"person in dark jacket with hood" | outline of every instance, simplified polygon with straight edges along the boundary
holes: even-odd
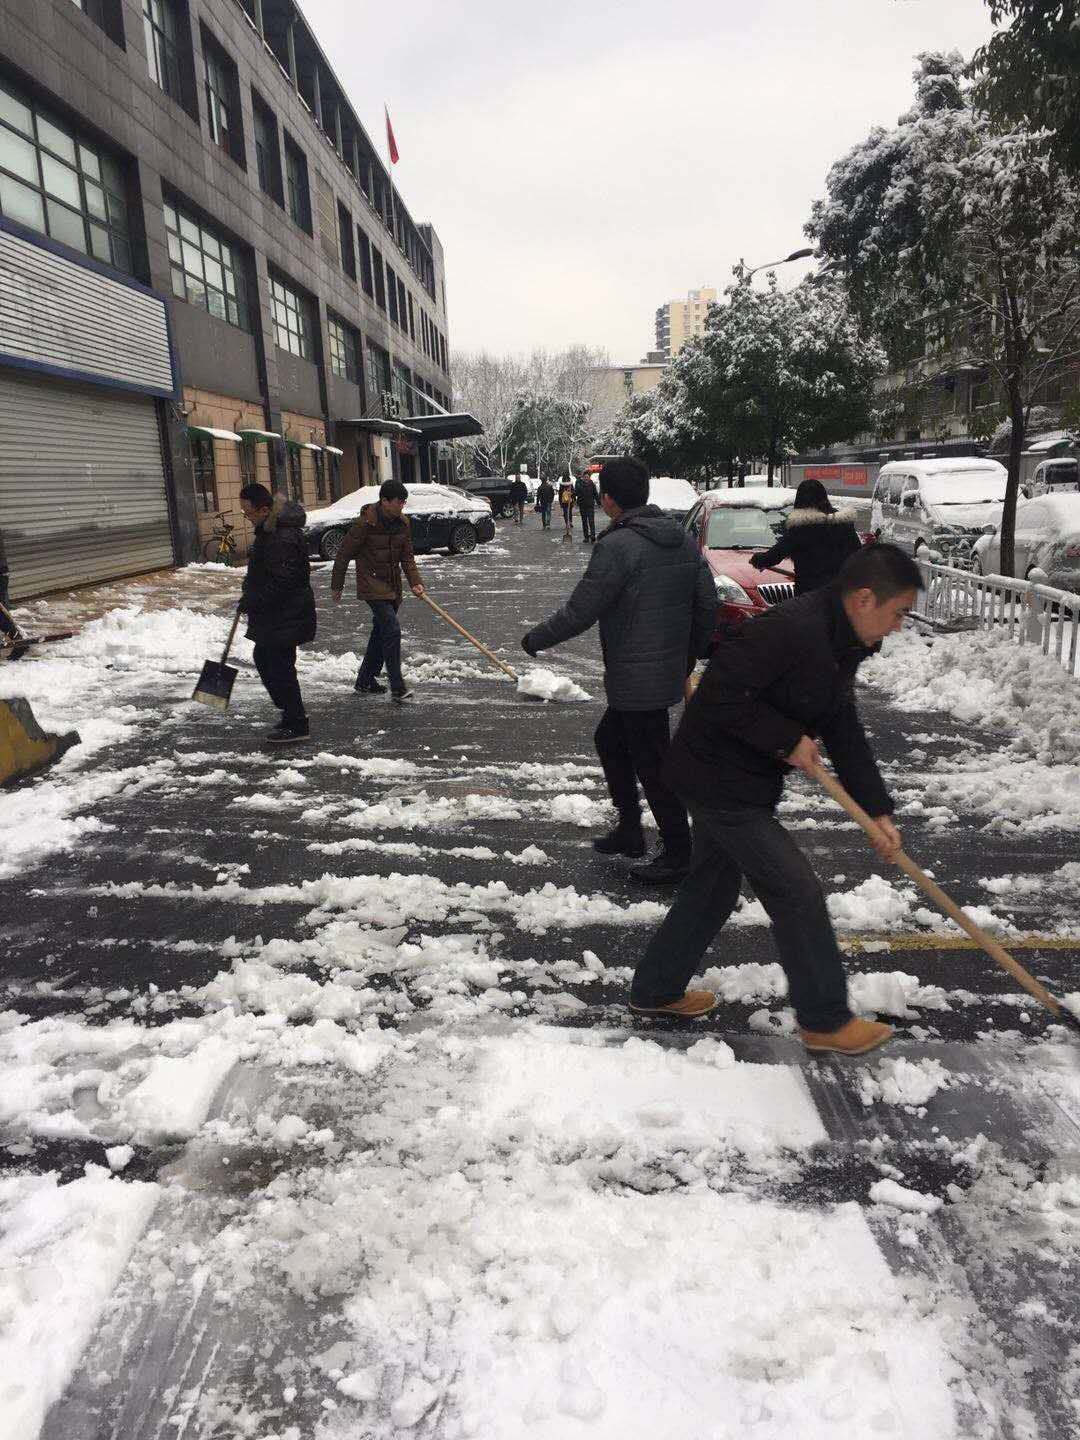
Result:
[[[811,480],[802,481],[796,492],[795,504],[787,519],[785,531],[770,550],[750,556],[750,564],[761,570],[775,568],[782,560],[791,559],[794,566],[796,596],[821,587],[833,580],[848,557],[860,549],[862,543],[855,527],[855,512],[849,509],[835,510],[821,481]]]
[[[742,880],[748,881],[768,915],[803,1043],[808,1050],[860,1055],[889,1040],[890,1026],[852,1016],[842,961],[821,886],[807,858],[775,814],[787,774],[795,767],[813,775],[820,759],[815,735],[824,742],[842,783],[876,822],[875,848],[884,859],[894,859],[902,843],[891,818],[893,807],[857,712],[853,689],[857,668],[903,620],[922,583],[917,565],[898,548],[879,544],[861,549],[847,561],[836,581],[734,627],[715,652],[671,746],[664,779],[689,802],[694,821],[693,868],[635,970],[629,1005],[635,1014],[692,1018],[713,1008],[712,992],[686,988],[711,942],[737,906]]]
[[[254,642],[254,664],[275,706],[282,712],[280,724],[266,736],[268,743],[278,745],[294,743],[309,737],[309,725],[296,672],[297,647],[316,638],[316,606],[310,579],[310,566],[304,533],[307,513],[299,502],[274,498],[264,486],[250,483],[239,492],[242,514],[255,527],[239,608],[247,617],[247,637]]]
[[[649,483],[646,467],[631,459],[609,461],[600,472],[601,506],[613,523],[600,535],[584,575],[567,602],[556,614],[523,637],[522,646],[530,656],[570,639],[599,622],[608,706],[595,733],[595,744],[619,821],[612,832],[593,841],[598,852],[640,858],[645,852],[638,791],[639,780],[660,832],[661,848],[652,860],[629,871],[643,882],[672,883],[687,873],[692,841],[685,806],[660,776],[669,741],[669,709],[683,698],[686,677],[695,660],[706,652],[713,630],[717,603],[714,583],[707,565],[682,527],[647,502]]]
[[[575,483],[574,490],[582,528],[582,543],[594,543],[596,539],[595,510],[599,499],[592,476],[587,474],[579,477]]]
[[[556,494],[555,488],[548,479],[542,479],[537,491],[536,502],[541,515],[543,529],[551,528],[551,513]]]
[[[514,509],[514,523],[522,526],[524,519],[524,510],[529,497],[529,489],[519,473],[513,480],[509,489],[509,497]]]

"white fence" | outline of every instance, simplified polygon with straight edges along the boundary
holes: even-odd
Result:
[[[1029,582],[1000,576],[982,576],[943,565],[919,561],[925,587],[917,614],[937,628],[957,623],[995,630],[1012,643],[1035,645],[1074,676],[1080,676],[1080,595]]]

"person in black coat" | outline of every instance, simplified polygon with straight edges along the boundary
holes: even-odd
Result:
[[[823,485],[817,480],[804,480],[797,488],[794,507],[788,517],[784,533],[770,550],[750,556],[750,564],[758,569],[773,569],[785,559],[791,559],[794,566],[796,596],[821,587],[833,580],[848,557],[859,549],[862,543],[854,525],[855,513],[849,509],[835,510]]]
[[[538,487],[536,501],[542,520],[542,528],[551,528],[551,513],[556,494],[555,488],[548,479],[543,479]]]
[[[595,518],[595,510],[600,499],[591,475],[582,475],[575,482],[574,491],[582,527],[582,543],[594,543],[596,539]]]
[[[632,981],[630,1009],[637,1014],[693,1017],[713,1008],[713,994],[686,989],[706,950],[736,906],[744,877],[767,912],[803,1042],[808,1050],[860,1054],[891,1038],[889,1026],[852,1017],[842,962],[822,888],[805,855],[774,813],[787,776],[794,767],[812,775],[820,760],[815,735],[823,740],[843,784],[876,822],[875,850],[889,860],[902,843],[890,817],[893,807],[857,712],[853,687],[857,668],[903,620],[922,583],[912,558],[890,545],[861,547],[847,562],[835,582],[742,623],[717,648],[671,745],[663,779],[688,802],[695,826],[692,869],[639,964]]]
[[[530,656],[568,640],[599,622],[608,706],[595,733],[596,747],[619,819],[614,831],[593,841],[598,852],[638,858],[645,853],[638,786],[639,780],[662,837],[660,850],[650,862],[630,870],[635,879],[668,884],[683,877],[690,863],[691,838],[685,805],[660,778],[669,742],[669,709],[683,698],[686,677],[695,660],[706,652],[713,631],[717,601],[710,570],[684,529],[648,502],[648,475],[645,467],[635,460],[616,460],[605,465],[600,475],[601,503],[612,524],[601,534],[583,577],[562,609],[523,637],[522,646]]]
[[[529,490],[521,476],[517,475],[512,482],[509,489],[509,497],[514,509],[514,523],[522,526],[524,518],[524,508],[529,496]]]
[[[249,484],[240,491],[240,504],[245,517],[255,527],[239,608],[248,617],[247,637],[254,642],[254,664],[272,701],[282,713],[280,724],[265,737],[270,744],[289,744],[308,738],[309,726],[296,671],[297,646],[314,640],[317,626],[315,600],[310,581],[310,565],[303,531],[306,520],[306,510],[296,501],[275,499],[263,485]]]

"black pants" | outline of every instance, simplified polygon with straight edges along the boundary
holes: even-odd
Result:
[[[296,671],[297,646],[256,643],[254,647],[253,660],[260,677],[273,703],[282,713],[283,723],[288,726],[301,726],[308,723]]]
[[[542,522],[542,528],[551,528],[551,521],[552,505],[540,505],[540,511]]]
[[[708,946],[735,909],[744,876],[768,913],[798,1024],[807,1030],[832,1031],[851,1019],[842,960],[819,881],[805,855],[770,809],[723,810],[693,809],[694,841],[692,870],[677,892],[672,908],[651,939],[633,977],[631,1003],[653,1006],[682,997]]]
[[[609,707],[601,718],[594,739],[611,798],[619,814],[621,827],[630,830],[640,830],[639,782],[657,824],[665,850],[675,858],[689,857],[692,848],[687,809],[663,781],[660,773],[669,745],[669,718],[667,709],[644,711],[617,710]]]
[[[596,537],[595,524],[595,506],[580,506],[579,510],[583,535],[583,539],[594,541]]]
[[[562,513],[567,533],[572,533],[572,529],[573,505],[560,502],[560,506]]]
[[[513,502],[514,514],[514,523],[519,525],[523,524],[525,504],[525,500],[516,500]]]
[[[377,680],[385,664],[391,690],[395,693],[401,693],[405,688],[401,670],[401,630],[397,612],[401,601],[367,601],[372,613],[373,625],[364,657],[357,677],[356,686],[361,688]]]

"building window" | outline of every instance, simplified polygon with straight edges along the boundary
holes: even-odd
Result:
[[[353,230],[352,217],[344,205],[339,200],[338,205],[339,246],[342,268],[349,277],[355,280],[357,276],[355,254],[353,242]]]
[[[179,47],[179,30],[174,0],[142,0],[144,27],[149,73],[157,85],[174,100],[183,104],[183,94]]]
[[[243,487],[258,482],[256,451],[256,445],[254,440],[245,438],[240,447],[240,468]]]
[[[252,94],[252,110],[256,165],[260,189],[278,204],[283,205],[284,196],[283,189],[280,148],[277,121],[273,112],[253,89]]]
[[[323,453],[316,451],[311,451],[314,470],[316,499],[322,501],[327,499],[324,457]]]
[[[276,345],[280,348],[305,359],[311,358],[311,331],[308,302],[303,296],[272,275],[270,279],[271,301],[271,311]]]
[[[330,496],[331,502],[335,501],[341,497],[340,458],[332,454],[329,458],[329,474]]]
[[[404,331],[408,331],[407,292],[403,281],[398,277],[397,281],[398,291],[398,300],[399,320],[400,328]]]
[[[411,377],[408,368],[395,361],[393,379],[393,393],[398,402],[402,415],[412,414],[412,407],[410,383]]]
[[[328,329],[330,368],[334,374],[358,384],[361,382],[360,342],[358,333],[343,322],[332,316],[328,318]]]
[[[244,163],[240,109],[238,101],[239,82],[235,64],[204,27],[201,32],[203,53],[204,89],[210,140],[239,164]]]
[[[133,268],[123,173],[111,156],[7,86],[0,84],[0,214],[129,273]]]
[[[190,436],[190,442],[193,466],[195,501],[197,510],[202,513],[212,513],[218,511],[213,442],[208,436]]]
[[[113,42],[123,47],[123,33],[119,7],[115,0],[73,0],[74,5],[89,17]]]
[[[302,452],[296,445],[290,444],[287,447],[287,471],[290,495],[292,499],[301,502],[303,498],[302,467]]]
[[[367,343],[367,404],[369,413],[382,413],[384,397],[389,394],[391,385],[390,360],[387,352],[369,339]]]
[[[374,281],[374,297],[378,306],[385,311],[387,307],[383,260],[380,252],[377,247],[371,246]]]
[[[408,325],[410,336],[415,343],[416,337],[415,314],[412,295],[409,292],[407,296],[408,310]]]
[[[398,290],[396,276],[388,264],[386,270],[386,280],[388,311],[391,322],[399,325],[398,296]]]
[[[251,324],[244,264],[240,251],[211,228],[201,224],[175,204],[167,201],[163,206],[171,268],[173,293],[179,298],[204,308],[212,315],[245,330],[250,330]]]
[[[366,235],[358,226],[357,233],[360,267],[360,282],[363,290],[370,298],[374,295],[373,284],[371,245]]]
[[[307,164],[305,155],[286,132],[284,139],[286,200],[288,213],[295,223],[309,234],[313,234]]]

